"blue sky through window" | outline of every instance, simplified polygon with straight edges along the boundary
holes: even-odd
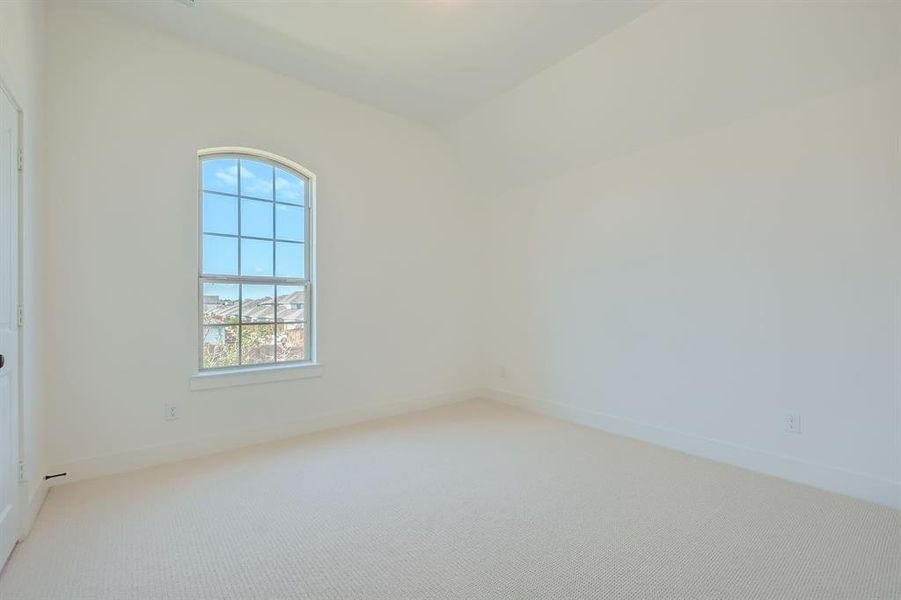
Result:
[[[203,193],[203,214],[204,232],[237,235],[238,231],[238,206],[236,198],[212,193]]]
[[[215,296],[222,300],[226,300],[237,301],[239,297],[238,284],[216,283],[205,283],[203,289],[204,296]]]
[[[276,220],[276,238],[281,240],[296,241],[303,241],[305,229],[305,209],[301,207],[297,207],[280,204],[275,204]]]
[[[238,163],[237,159],[208,159],[203,161],[202,166],[202,173],[203,189],[207,191],[213,191],[234,194],[238,194],[237,175]]]
[[[274,185],[275,201],[300,205],[305,204],[306,186],[305,180],[283,169],[273,167],[265,163],[245,159],[241,159],[241,195],[255,198],[273,200],[273,185]],[[238,159],[223,158],[221,159],[204,159],[202,168],[203,190],[238,195]]]
[[[273,200],[274,172],[273,167],[268,164],[246,160],[241,160],[241,171],[240,194],[245,197],[251,197],[269,200]]]
[[[276,242],[276,271],[275,275],[279,277],[288,277],[301,278],[305,277],[304,268],[303,245],[289,242]]]
[[[273,276],[273,242],[265,240],[241,239],[241,275],[256,276]]]
[[[304,200],[305,196],[305,180],[283,170],[277,168],[275,184],[276,201],[297,204],[305,204]]]
[[[241,235],[246,236],[255,237],[272,238],[273,232],[273,204],[272,202],[241,198]]]
[[[203,270],[205,274],[226,275],[238,275],[238,239],[211,235],[203,235]]]
[[[211,275],[238,275],[292,277],[301,278],[305,276],[305,249],[306,213],[306,181],[290,172],[260,161],[231,158],[213,158],[202,160],[202,214],[204,234],[220,234],[203,236],[203,273]],[[221,236],[238,236],[240,231],[241,240]]]

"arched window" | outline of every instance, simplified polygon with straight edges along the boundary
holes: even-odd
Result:
[[[311,363],[315,360],[313,306],[315,278],[313,227],[315,199],[315,176],[299,165],[270,153],[244,148],[217,148],[200,151],[200,255],[199,276],[200,298],[200,370],[231,369],[293,363]]]

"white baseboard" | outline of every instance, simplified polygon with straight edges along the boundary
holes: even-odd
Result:
[[[532,398],[506,391],[489,389],[482,392],[483,397],[551,417],[598,429],[615,434],[637,439],[657,445],[833,492],[901,509],[901,482],[882,479],[872,475],[809,462],[790,457],[661,427],[646,423],[560,403]]]
[[[438,406],[478,398],[478,390],[462,390],[399,401],[369,405],[311,418],[307,420],[259,429],[206,436],[176,443],[157,445],[116,453],[80,459],[57,465],[50,472],[57,473],[66,472],[67,476],[49,480],[52,486],[119,473],[240,448],[293,437],[300,435],[402,414]]]
[[[30,499],[26,499],[24,503],[23,513],[21,521],[21,531],[19,537],[20,541],[25,539],[30,532],[45,500],[48,492],[48,487],[45,481],[42,481],[35,492]]]

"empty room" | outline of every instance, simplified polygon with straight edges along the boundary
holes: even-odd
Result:
[[[901,600],[901,0],[0,0],[0,600],[734,600]]]

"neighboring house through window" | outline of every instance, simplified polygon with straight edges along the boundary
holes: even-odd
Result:
[[[200,152],[200,369],[205,370],[283,364],[311,363],[315,360],[313,304],[314,293],[313,226],[315,195],[315,176],[301,166],[266,152],[246,149],[211,149]]]

